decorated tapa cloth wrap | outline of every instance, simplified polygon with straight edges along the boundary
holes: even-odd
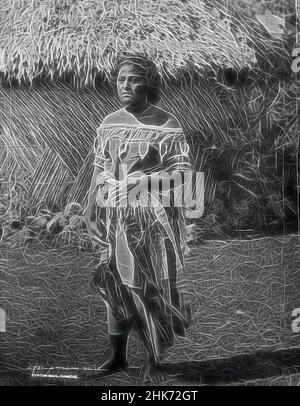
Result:
[[[96,219],[97,225],[109,247],[106,259],[101,261],[95,273],[94,283],[113,316],[117,320],[134,320],[146,347],[156,358],[174,344],[174,334],[184,336],[187,325],[187,315],[182,295],[185,291],[184,272],[184,255],[187,249],[186,238],[185,207],[175,207],[174,202],[175,187],[168,188],[172,199],[169,207],[164,207],[150,187],[146,194],[140,193],[139,200],[134,204],[117,205],[109,204],[110,200],[115,197],[114,191],[119,182],[145,175],[151,175],[163,171],[169,173],[175,171],[191,171],[189,156],[189,148],[182,129],[147,125],[129,122],[128,124],[104,124],[99,127],[94,145],[95,163],[100,172],[96,180]],[[152,204],[145,204],[145,196],[154,198]],[[125,197],[131,192],[126,191]]]

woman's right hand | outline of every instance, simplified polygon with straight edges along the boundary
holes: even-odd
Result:
[[[86,216],[85,220],[88,232],[95,240],[95,242],[98,242],[102,245],[108,245],[104,240],[104,238],[103,234],[99,229],[96,222],[92,221],[87,217]]]
[[[93,235],[96,231],[98,233],[96,234],[100,234],[102,235],[98,229],[97,228],[96,223],[87,218],[85,218],[85,220],[88,231],[92,233]]]
[[[102,185],[106,182],[109,182],[111,180],[113,183],[115,179],[115,178],[113,173],[108,171],[101,171],[96,177],[96,185]]]

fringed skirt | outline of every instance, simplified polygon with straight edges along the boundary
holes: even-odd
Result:
[[[100,263],[96,271],[94,282],[106,304],[110,309],[114,318],[118,321],[129,319],[133,320],[149,353],[156,357],[164,353],[174,342],[175,333],[184,337],[188,323],[186,310],[183,301],[183,292],[185,292],[185,284],[183,278],[184,265],[183,258],[185,248],[184,221],[181,211],[176,208],[165,210],[166,215],[163,220],[159,221],[159,216],[149,208],[138,207],[125,209],[115,208],[98,209],[99,212],[106,210],[106,239],[109,244],[109,248],[107,260]]]

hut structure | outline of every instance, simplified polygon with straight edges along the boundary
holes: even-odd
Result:
[[[41,208],[61,212],[69,202],[77,202],[85,206],[92,169],[92,147],[97,128],[105,116],[120,106],[113,88],[114,69],[119,58],[126,53],[147,55],[156,63],[162,75],[164,87],[161,105],[174,113],[182,124],[191,147],[195,169],[205,173],[205,213],[198,221],[202,234],[225,237],[235,232],[252,233],[273,231],[288,232],[297,230],[298,218],[299,189],[297,182],[299,143],[297,134],[296,93],[291,63],[294,40],[295,12],[286,13],[285,29],[280,38],[269,33],[262,23],[242,7],[249,2],[225,0],[165,0],[157,2],[149,0],[131,1],[63,0],[59,1],[41,0],[21,1],[3,0],[0,13],[0,76],[0,176],[2,183],[2,193],[9,197],[12,190],[18,197],[8,208],[16,216],[36,215]]]

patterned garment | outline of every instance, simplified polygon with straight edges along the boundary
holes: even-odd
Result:
[[[182,193],[181,188],[171,183],[169,188],[165,183],[161,189],[170,197],[170,204],[166,208],[153,187],[156,183],[135,190],[119,192],[120,199],[116,201],[115,187],[123,181],[141,180],[143,175],[154,175],[162,172],[169,173],[176,171],[191,171],[189,156],[189,147],[181,128],[168,128],[167,125],[159,126],[145,125],[130,117],[127,124],[100,125],[95,143],[95,165],[99,167],[100,172],[96,180],[96,201],[97,205],[96,222],[109,247],[106,259],[102,260],[96,271],[94,281],[103,299],[111,310],[116,320],[133,319],[148,351],[157,358],[174,343],[174,334],[184,335],[187,324],[182,297],[185,287],[183,276],[184,268],[184,254],[187,249],[186,240],[185,207],[175,207],[174,200],[177,193]],[[131,192],[135,199],[128,199]]]

